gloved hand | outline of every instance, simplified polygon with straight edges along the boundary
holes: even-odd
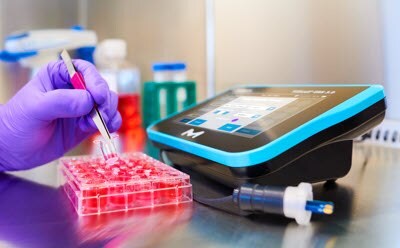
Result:
[[[97,130],[92,120],[88,115],[96,102],[110,132],[116,131],[121,125],[121,117],[117,110],[118,99],[116,94],[109,90],[107,83],[99,74],[94,66],[88,62],[80,60],[74,60],[74,65],[83,76],[86,83],[87,90],[81,90],[73,89],[67,69],[63,61],[52,62],[40,70],[36,76],[29,82],[6,104],[0,107],[0,171],[7,171],[28,169],[51,161],[61,156]]]

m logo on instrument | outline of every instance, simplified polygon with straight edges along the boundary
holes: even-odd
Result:
[[[192,138],[196,138],[201,135],[205,133],[204,131],[195,132],[194,129],[190,129],[186,131],[182,133],[181,132],[181,136],[187,136]]]

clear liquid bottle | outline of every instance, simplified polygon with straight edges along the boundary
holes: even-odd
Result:
[[[130,131],[134,131],[141,128],[140,99],[140,73],[137,67],[131,64],[126,60],[127,52],[127,45],[125,41],[120,39],[106,39],[97,46],[94,56],[95,63],[104,79],[107,81],[111,90],[117,92],[119,97],[118,110],[122,117],[122,125],[119,131],[121,133],[125,133]]]

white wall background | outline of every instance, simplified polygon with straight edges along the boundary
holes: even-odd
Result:
[[[128,59],[136,64],[142,72],[142,77],[143,81],[147,81],[152,80],[151,66],[154,61],[168,61],[179,60],[186,61],[188,65],[188,79],[197,80],[200,99],[205,96],[205,19],[204,0],[120,0],[116,1],[102,0],[88,0],[88,9],[87,24],[88,28],[96,30],[100,40],[107,38],[120,38],[125,39],[128,43]]]
[[[216,60],[216,77],[217,91],[221,91],[236,84],[251,83],[370,83],[383,83],[383,65],[381,23],[379,0],[226,0],[215,0]],[[205,0],[79,0],[70,1],[54,0],[0,0],[0,33],[7,34],[12,31],[20,29],[65,27],[84,21],[88,27],[97,31],[100,39],[112,37],[124,38],[128,41],[129,59],[138,64],[142,70],[144,80],[151,80],[151,61],[167,59],[182,59],[189,63],[189,78],[197,80],[199,91],[199,100],[205,98],[206,87]],[[25,80],[18,73],[7,71],[0,79],[0,103],[5,101],[11,95],[4,80]],[[78,6],[87,6],[87,17],[83,12]]]
[[[400,25],[400,1],[392,0],[382,0],[381,5],[383,37],[384,63],[385,68],[384,73],[384,78],[386,87],[387,101],[388,105],[387,116],[388,118],[400,121],[400,113],[399,109],[400,105],[400,99],[399,95],[400,91]]]
[[[378,0],[305,0],[301,1],[287,0],[216,0],[216,75],[217,89],[220,91],[234,84],[247,83],[266,83],[271,84],[282,83],[383,83],[383,76],[380,22]]]

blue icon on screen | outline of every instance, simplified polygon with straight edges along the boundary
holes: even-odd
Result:
[[[218,130],[231,132],[232,131],[240,127],[240,125],[230,124],[226,124],[218,128]]]
[[[276,109],[276,107],[270,107],[265,110],[267,110],[271,111]]]
[[[206,122],[207,120],[200,119],[196,119],[192,121],[188,123],[188,124],[196,126],[198,126]]]
[[[240,133],[254,136],[255,135],[259,134],[261,132],[258,130],[250,129],[246,128],[242,128],[238,130],[237,129],[236,133]]]
[[[185,119],[181,119],[180,122],[185,123],[187,123],[193,119],[187,118],[183,118]]]

